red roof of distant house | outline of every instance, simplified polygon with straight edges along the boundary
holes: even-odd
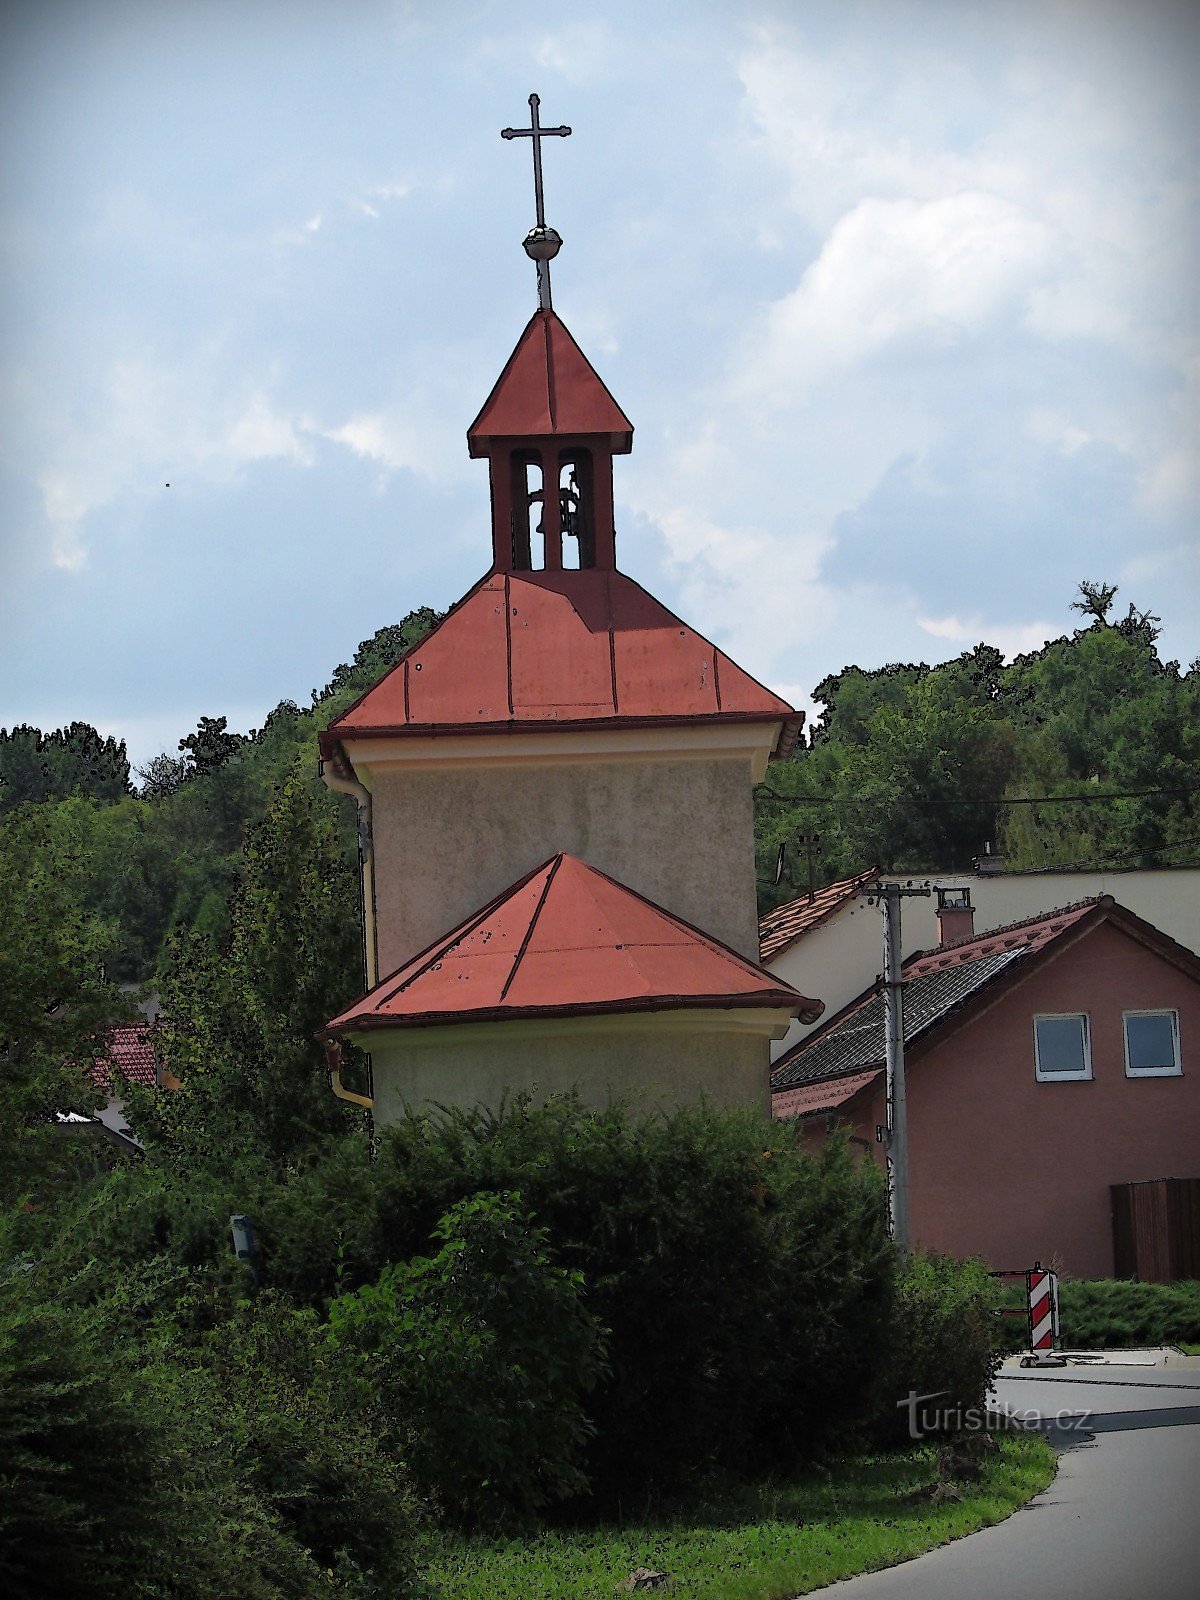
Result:
[[[865,892],[865,886],[878,880],[879,868],[871,867],[849,877],[826,885],[815,891],[811,899],[805,895],[777,907],[760,918],[760,958],[765,962],[776,957],[810,931],[823,923],[845,904]]]
[[[335,759],[341,740],[457,733],[496,733],[609,726],[665,725],[703,721],[781,721],[784,725],[775,752],[786,756],[794,745],[802,720],[789,704],[757,682],[628,577],[614,570],[493,573],[479,582],[445,619],[321,735],[321,756]]]
[[[107,1090],[111,1087],[111,1071],[115,1065],[129,1082],[154,1086],[156,1082],[156,1068],[151,1026],[124,1025],[112,1028],[106,1036],[107,1052],[92,1063],[88,1074],[95,1087]]]
[[[487,440],[500,437],[607,435],[612,451],[626,454],[632,447],[632,426],[554,311],[540,310],[531,318],[484,406],[467,433],[471,456],[486,455]]]
[[[815,1021],[822,1006],[766,973],[724,945],[574,857],[559,853],[378,985],[329,1024],[330,1033],[487,1020],[694,1008],[777,1007]]]
[[[977,1006],[990,1002],[1005,985],[1021,981],[1031,963],[1108,922],[1200,981],[1200,957],[1105,894],[997,929],[964,943],[915,955],[903,964],[905,1050],[924,1050],[974,1013]],[[772,1066],[773,1106],[776,1116],[807,1115],[836,1108],[881,1074],[885,1056],[884,1011],[878,982],[779,1058]]]

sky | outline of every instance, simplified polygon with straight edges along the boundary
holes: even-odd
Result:
[[[212,715],[245,732],[284,698],[306,703],[362,640],[419,605],[449,606],[490,564],[487,465],[468,460],[464,435],[536,304],[534,273],[519,244],[534,219],[529,142],[500,140],[540,93],[543,123],[574,129],[545,146],[546,218],[566,240],[553,269],[555,307],[636,427],[633,456],[615,462],[618,564],[755,675],[809,710],[815,685],[844,666],[946,660],[984,640],[1013,655],[1071,630],[1078,581],[1103,579],[1162,618],[1161,651],[1186,665],[1200,654],[1200,228],[1197,218],[1200,9],[1177,0],[628,0],[603,6],[379,0],[10,0],[0,11],[0,727],[91,721],[143,763]]]

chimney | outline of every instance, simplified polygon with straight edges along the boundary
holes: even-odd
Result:
[[[997,874],[1003,871],[1005,866],[1005,858],[994,850],[992,840],[985,841],[983,855],[974,858],[972,864],[975,871],[982,875]]]
[[[946,889],[938,888],[937,913],[939,948],[946,949],[970,941],[973,937],[973,923],[974,913],[970,897],[970,890],[966,888]]]

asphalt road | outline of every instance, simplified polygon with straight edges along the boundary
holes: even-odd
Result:
[[[1200,1593],[1200,1372],[1134,1368],[1063,1369],[1063,1377],[1005,1374],[998,1379],[993,1397],[1007,1409],[1051,1417],[1062,1412],[1070,1427],[1048,1433],[1062,1453],[1057,1477],[1050,1487],[1006,1521],[894,1568],[835,1584],[822,1592],[841,1600],[1022,1600],[1033,1594],[1048,1600],[1196,1600]],[[1079,1413],[1087,1413],[1081,1428],[1074,1426]]]

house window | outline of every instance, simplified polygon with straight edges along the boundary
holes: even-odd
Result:
[[[1125,1073],[1131,1077],[1181,1075],[1178,1014],[1175,1010],[1124,1012]]]
[[[1034,1022],[1035,1066],[1038,1081],[1082,1080],[1091,1078],[1089,1019],[1085,1013],[1035,1016]]]

